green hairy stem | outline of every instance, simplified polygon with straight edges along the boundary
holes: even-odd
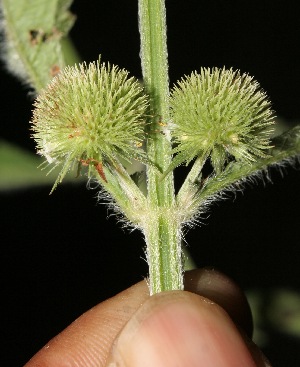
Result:
[[[164,0],[139,0],[139,22],[141,38],[141,55],[143,78],[146,91],[150,97],[150,112],[151,116],[147,146],[148,158],[152,161],[164,172],[171,162],[171,143],[167,125],[170,119],[169,110],[169,87],[166,33],[166,13]],[[148,190],[148,206],[151,219],[146,218],[147,223],[142,223],[147,245],[147,258],[149,263],[150,283],[151,294],[166,290],[183,289],[180,226],[175,199],[173,173],[162,179],[161,174],[155,167],[148,166],[147,170]]]

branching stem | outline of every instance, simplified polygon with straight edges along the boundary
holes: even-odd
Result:
[[[147,151],[149,159],[153,162],[163,171],[168,167],[171,161],[171,146],[167,126],[169,119],[169,87],[166,33],[166,13],[164,0],[139,0],[139,21],[141,40],[141,53],[142,69],[145,88],[150,97],[150,110],[151,118],[147,144]],[[177,219],[177,210],[175,199],[173,174],[169,174],[165,179],[161,180],[161,173],[154,167],[149,166],[147,170],[148,190],[148,205],[149,215],[143,226],[147,247],[147,255],[149,264],[150,280],[150,290],[152,294],[162,291],[179,289],[183,289],[182,270],[180,224]]]

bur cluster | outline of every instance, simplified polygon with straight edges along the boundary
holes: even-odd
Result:
[[[233,159],[250,163],[258,158],[267,157],[266,152],[270,147],[270,135],[272,131],[270,127],[274,122],[274,115],[269,101],[264,91],[262,91],[258,83],[250,76],[231,69],[201,68],[200,73],[194,72],[189,76],[182,78],[172,90],[170,102],[172,120],[171,131],[175,147],[173,152],[177,154],[176,161],[178,165],[184,162],[188,163],[195,158],[209,156],[212,166],[217,173],[221,171],[229,160]]]
[[[142,157],[144,153],[141,148],[144,139],[145,115],[148,105],[148,99],[137,79],[130,77],[128,72],[115,66],[98,62],[88,64],[84,63],[73,67],[67,67],[55,77],[47,87],[41,91],[34,104],[32,123],[33,137],[36,141],[38,153],[45,157],[49,165],[62,167],[56,184],[61,181],[70,168],[74,165],[88,165],[92,167],[98,167],[98,173],[107,164],[114,164],[120,157],[126,160]]]

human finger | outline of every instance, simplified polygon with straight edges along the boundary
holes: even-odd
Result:
[[[45,345],[24,367],[64,367],[68,366],[89,367],[103,367],[114,339],[120,331],[136,311],[145,301],[150,296],[146,282],[142,281],[111,298],[97,305],[82,315],[69,326]]]
[[[148,299],[129,321],[116,339],[107,362],[107,367],[171,367],[175,366],[186,367],[265,367],[270,366],[262,355],[252,353],[247,344],[232,320],[224,309],[212,301],[208,299],[186,291],[161,292]]]
[[[114,340],[127,322],[149,297],[149,292],[145,281],[142,281],[108,300],[96,306],[84,314],[50,342],[27,363],[25,367],[36,367],[41,365],[49,367],[56,367],[69,365],[76,365],[80,367],[103,367],[112,344]],[[220,303],[233,319],[238,309],[241,314],[248,312],[244,302],[239,301],[243,298],[242,292],[225,276],[213,270],[206,269],[202,270],[198,269],[185,274],[186,281],[185,288],[191,292],[197,293],[209,298],[215,302]],[[236,320],[243,326],[239,318]]]
[[[189,291],[207,298],[220,305],[229,315],[232,319],[246,334],[250,338],[252,337],[253,327],[252,314],[248,302],[244,293],[236,283],[226,275],[214,269],[204,268],[190,271],[185,274],[185,290]]]

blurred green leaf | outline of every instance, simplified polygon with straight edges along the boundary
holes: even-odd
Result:
[[[268,316],[270,321],[278,330],[287,334],[292,335],[296,337],[300,337],[300,293],[290,289],[278,289],[273,292],[271,296],[271,300],[268,312]]]
[[[55,181],[59,170],[53,170],[51,173],[47,175],[47,169],[43,170],[37,167],[43,162],[43,159],[34,154],[27,151],[21,148],[4,141],[0,139],[0,191],[18,189],[35,186],[44,185],[52,186]],[[75,179],[76,173],[70,172],[66,177],[66,182],[82,182],[82,178]]]
[[[271,341],[273,332],[282,333],[295,338],[300,338],[300,292],[294,289],[286,288],[275,288],[271,289],[263,288],[259,288],[246,291],[247,298],[253,315],[254,330],[253,341],[260,347],[267,347]]]
[[[58,71],[66,65],[65,56],[61,42],[67,35],[75,20],[74,15],[70,13],[68,9],[71,4],[72,0],[32,0],[29,2],[26,0],[3,0],[0,4],[3,18],[2,23],[2,30],[4,34],[2,42],[3,55],[9,70],[14,74],[32,85],[37,91],[46,86],[51,78],[56,75]]]

